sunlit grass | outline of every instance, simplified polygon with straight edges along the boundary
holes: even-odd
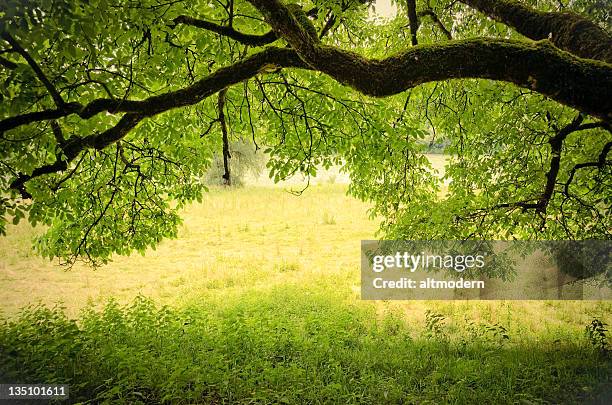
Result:
[[[40,300],[49,304],[61,300],[73,314],[90,300],[103,303],[110,295],[122,302],[130,301],[138,292],[153,297],[164,303],[180,303],[204,295],[214,294],[220,288],[250,288],[255,284],[274,284],[297,279],[308,280],[315,275],[344,273],[358,275],[360,240],[373,237],[377,225],[367,217],[366,205],[346,195],[346,184],[323,185],[313,185],[299,197],[291,194],[284,189],[264,186],[233,189],[214,188],[206,194],[203,203],[190,205],[184,212],[184,221],[177,239],[163,241],[156,250],[149,250],[145,256],[115,257],[112,263],[95,271],[78,264],[68,271],[35,255],[30,249],[34,231],[25,223],[9,227],[7,238],[0,238],[0,281],[4,287],[0,291],[1,309],[10,314],[26,304]],[[286,267],[293,267],[300,270],[290,272],[277,270]]]
[[[239,189],[213,188],[200,203],[187,206],[178,239],[165,241],[144,256],[116,257],[112,263],[95,271],[78,264],[68,271],[31,253],[30,240],[36,232],[25,223],[9,227],[7,238],[0,238],[0,307],[13,324],[0,325],[0,356],[10,354],[3,372],[34,381],[51,378],[72,383],[81,399],[129,403],[141,401],[188,403],[252,402],[431,403],[538,403],[581,402],[609,378],[609,363],[585,339],[585,326],[594,318],[610,321],[611,302],[529,301],[364,301],[360,300],[360,240],[375,238],[377,223],[368,217],[367,205],[346,195],[347,185],[335,178],[333,182],[320,181],[298,197],[265,182]],[[20,308],[37,301],[49,305],[62,301],[67,315],[78,320],[74,324],[58,312],[19,312]],[[126,308],[106,304],[111,296]],[[168,309],[157,310],[153,305],[169,305]],[[496,333],[503,328],[508,338]],[[151,297],[152,303],[138,296]]]
[[[301,289],[319,291],[327,286],[342,293],[347,301],[374,307],[379,314],[390,312],[402,314],[403,321],[416,328],[422,327],[426,310],[430,309],[445,314],[459,327],[466,317],[492,323],[500,322],[520,335],[535,336],[543,332],[571,330],[579,334],[592,317],[605,318],[612,312],[612,305],[605,302],[434,302],[421,301],[391,302],[361,302],[359,298],[360,240],[375,238],[376,223],[367,216],[367,205],[346,195],[346,184],[321,184],[309,187],[301,196],[296,196],[279,187],[253,186],[237,189],[213,188],[200,204],[193,204],[183,211],[184,222],[177,239],[164,241],[156,250],[149,250],[145,256],[117,257],[108,265],[96,270],[80,265],[67,270],[35,255],[30,249],[30,240],[35,232],[25,223],[9,227],[8,236],[0,239],[0,281],[3,287],[0,291],[1,309],[9,316],[20,308],[35,301],[50,304],[61,302],[74,317],[89,301],[99,305],[112,296],[122,303],[130,302],[138,293],[151,297],[161,304],[183,305],[206,300],[225,300],[230,296],[288,285],[299,285]]]

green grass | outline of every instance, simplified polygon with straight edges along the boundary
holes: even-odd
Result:
[[[298,284],[228,296],[226,300],[205,301],[179,308],[158,308],[149,299],[137,298],[132,305],[122,307],[112,301],[103,310],[86,310],[77,323],[66,318],[62,311],[40,307],[29,309],[1,329],[0,344],[3,361],[0,370],[6,381],[67,383],[71,385],[72,400],[115,403],[402,403],[579,403],[609,375],[608,361],[578,335],[513,343],[514,335],[507,339],[488,331],[486,323],[452,333],[443,324],[440,328],[414,330],[406,325],[397,313],[378,318],[371,307],[346,302],[345,297],[326,288],[316,292],[306,291]]]
[[[610,357],[585,337],[585,326],[594,318],[610,320],[612,304],[605,302],[530,302],[360,301],[359,296],[360,239],[372,239],[377,225],[367,217],[365,205],[345,196],[346,184],[316,184],[298,198],[278,188],[259,186],[233,190],[213,189],[202,202],[185,209],[185,222],[176,240],[166,241],[145,256],[122,257],[96,272],[78,265],[68,272],[31,254],[26,245],[36,231],[22,224],[9,229],[9,237],[0,240],[0,304],[6,319],[0,326],[0,381],[60,383],[71,384],[71,402],[82,401],[117,403],[487,403],[584,403],[610,381]],[[64,308],[50,308],[55,301],[63,302]],[[26,308],[37,301],[45,305]]]

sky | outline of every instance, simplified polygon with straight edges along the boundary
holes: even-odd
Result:
[[[396,7],[391,4],[391,0],[376,0],[375,5],[375,14],[380,17],[390,18],[394,16],[396,12]]]

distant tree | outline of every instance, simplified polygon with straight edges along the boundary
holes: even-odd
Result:
[[[244,140],[237,140],[229,145],[229,150],[231,158],[228,163],[231,167],[231,185],[240,187],[245,185],[248,176],[252,176],[252,178],[257,179],[262,175],[265,168],[266,160],[266,156],[262,153],[256,153],[251,143]],[[228,185],[224,176],[226,173],[225,161],[222,150],[220,153],[216,153],[211,162],[209,168],[204,177],[205,184],[210,185]]]
[[[382,229],[387,236],[413,239],[466,238],[577,239],[610,237],[612,190],[609,153],[612,143],[612,43],[608,2],[591,0],[553,1],[434,0],[397,2],[397,17],[384,21],[374,16],[369,0],[307,0],[292,5],[276,0],[4,0],[0,5],[0,141],[3,167],[0,230],[4,232],[6,220],[25,218],[49,227],[36,244],[42,254],[71,263],[80,258],[93,264],[106,261],[111,254],[142,250],[176,234],[181,206],[200,198],[204,189],[201,179],[217,152],[230,159],[228,145],[240,136],[250,138],[254,149],[268,152],[270,176],[277,181],[298,172],[315,176],[317,168],[343,163],[352,178],[350,193],[373,203],[372,213],[382,218]],[[443,180],[436,177],[423,153],[429,143],[447,144],[446,153],[451,157]],[[444,180],[449,188],[440,193]]]

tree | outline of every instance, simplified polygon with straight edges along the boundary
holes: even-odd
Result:
[[[373,203],[372,214],[382,218],[382,229],[388,237],[431,238],[524,238],[561,239],[610,238],[610,163],[612,104],[612,40],[606,2],[593,0],[527,2],[434,0],[397,2],[398,16],[385,22],[372,16],[372,4],[366,0],[306,0],[296,5],[274,0],[150,0],[28,1],[8,0],[2,6],[0,65],[2,178],[1,231],[10,217],[16,222],[27,215],[30,222],[49,226],[36,245],[43,254],[71,263],[79,258],[94,264],[106,261],[112,254],[142,251],[177,232],[179,209],[206,191],[201,179],[215,152],[221,150],[227,163],[231,138],[250,137],[254,148],[270,154],[269,173],[276,181],[296,173],[316,175],[317,167],[342,163],[353,179],[349,192]],[[431,142],[447,141],[450,158],[443,180],[436,176],[423,153]],[[449,185],[442,196],[442,181]]]

